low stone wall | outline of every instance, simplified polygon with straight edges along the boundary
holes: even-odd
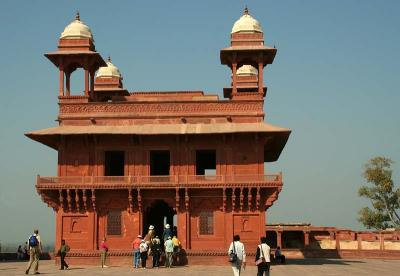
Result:
[[[400,241],[384,241],[384,246],[385,250],[399,250],[400,252]]]

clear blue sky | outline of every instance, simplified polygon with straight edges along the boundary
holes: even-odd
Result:
[[[24,239],[36,227],[41,230],[43,239],[54,242],[54,212],[42,202],[34,188],[36,174],[56,175],[57,152],[23,136],[23,132],[55,126],[58,109],[57,101],[58,71],[42,54],[56,49],[59,35],[79,10],[83,21],[90,26],[94,34],[96,48],[105,58],[109,53],[124,75],[124,85],[130,90],[201,90],[222,95],[222,88],[230,84],[229,68],[219,64],[219,50],[229,45],[231,26],[241,15],[246,3],[251,13],[262,24],[267,45],[276,45],[278,52],[274,64],[268,67],[264,77],[268,90],[265,107],[267,122],[293,129],[292,134],[278,162],[266,165],[269,172],[284,171],[284,187],[277,202],[268,212],[268,222],[310,222],[314,224],[362,229],[356,219],[358,210],[369,202],[357,197],[357,189],[362,183],[362,165],[373,156],[384,155],[398,162],[394,165],[396,183],[400,183],[400,94],[399,88],[400,40],[400,1],[339,0],[335,1],[308,0],[254,1],[20,1],[11,0],[1,2],[0,17],[0,47],[2,64],[0,68],[0,184],[0,239],[3,243]]]

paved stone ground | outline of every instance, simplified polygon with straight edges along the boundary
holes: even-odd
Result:
[[[400,260],[374,260],[370,259],[354,260],[328,259],[307,259],[305,260],[289,260],[287,265],[272,266],[271,276],[294,275],[309,276],[356,275],[371,276],[380,275],[396,276],[400,275]],[[171,268],[149,269],[144,270],[140,269],[134,269],[127,267],[110,267],[102,269],[100,267],[86,266],[77,266],[65,271],[61,271],[55,266],[54,261],[41,261],[39,266],[41,274],[46,275],[90,275],[131,275],[135,273],[143,275],[180,275],[201,276],[210,275],[214,276],[221,275],[233,275],[231,268],[228,266],[191,266]],[[27,262],[0,262],[0,275],[25,275],[24,270]],[[256,267],[252,266],[247,268],[242,274],[242,276],[251,275],[256,275]]]

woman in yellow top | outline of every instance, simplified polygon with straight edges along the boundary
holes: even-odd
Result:
[[[172,240],[174,248],[173,249],[173,258],[175,263],[178,264],[179,264],[178,256],[180,252],[181,244],[177,237],[175,236],[173,236]]]

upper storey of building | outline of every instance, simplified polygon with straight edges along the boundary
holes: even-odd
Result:
[[[58,127],[36,131],[26,134],[31,138],[57,149],[59,137],[71,135],[106,135],[110,134],[133,135],[183,135],[241,133],[257,133],[271,138],[276,148],[273,160],[277,159],[289,136],[290,130],[264,123],[263,103],[266,92],[263,81],[264,67],[273,62],[276,52],[275,48],[264,46],[263,30],[260,23],[252,17],[246,7],[243,15],[234,23],[231,34],[231,46],[220,51],[221,64],[228,66],[232,72],[231,86],[223,89],[225,99],[220,100],[217,94],[205,94],[201,91],[129,91],[123,87],[123,78],[120,70],[111,59],[106,60],[95,50],[93,31],[81,20],[80,13],[61,33],[58,43],[58,49],[45,55],[59,70],[59,104]],[[71,92],[71,74],[78,69],[84,69],[84,91],[78,95]]]

